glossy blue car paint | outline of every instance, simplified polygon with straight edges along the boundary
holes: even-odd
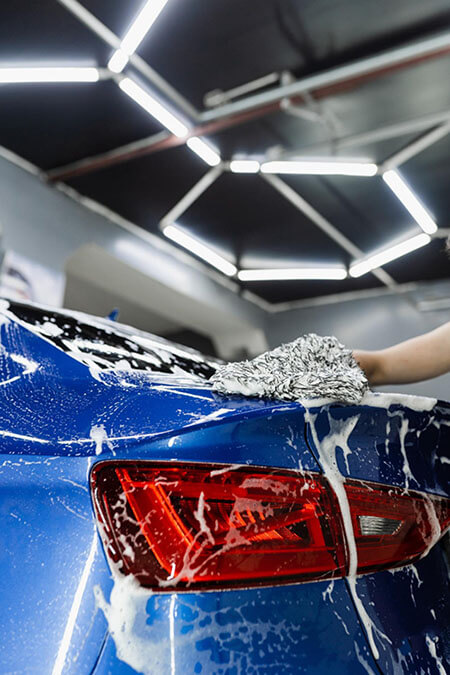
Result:
[[[449,405],[439,401],[431,411],[411,410],[394,402],[388,409],[333,405],[326,410],[321,409],[313,410],[316,415],[315,424],[319,440],[330,433],[330,425],[337,436],[342,428],[358,412],[359,418],[348,440],[350,452],[346,459],[339,445],[336,454],[340,472],[345,476],[445,496],[450,495],[450,475],[448,458],[450,453]],[[450,566],[441,544],[438,544],[426,557],[415,564],[395,571],[385,571],[359,577],[357,583],[358,593],[363,600],[365,608],[375,627],[374,636],[380,655],[378,665],[383,672],[427,672],[427,668],[442,675],[436,662],[430,664],[430,650],[427,640],[434,639],[438,642],[443,666],[450,663]],[[320,463],[319,453],[308,428],[309,444]],[[401,438],[402,423],[405,429],[402,449]]]
[[[321,456],[311,432],[312,419],[319,440],[357,414],[358,421],[348,440],[351,455],[336,452],[342,475],[449,496],[449,407],[443,403],[428,411],[414,411],[394,402],[389,408],[333,405],[307,411],[298,403],[285,403],[217,396],[200,379],[147,371],[93,368],[57,346],[47,326],[48,337],[22,318],[19,306],[2,309],[0,368],[0,511],[1,515],[0,584],[2,638],[0,648],[0,673],[136,673],[123,659],[123,643],[111,632],[102,610],[97,607],[99,593],[112,604],[113,579],[96,527],[89,486],[90,470],[95,463],[110,459],[152,459],[259,465],[320,472]],[[450,595],[448,562],[442,542],[413,567],[363,576],[357,579],[357,590],[372,624],[380,659],[375,660],[367,639],[367,624],[354,605],[345,580],[237,590],[147,595],[133,649],[147,653],[146,673],[254,673],[258,674],[301,673],[445,673],[450,656]],[[39,321],[43,325],[53,320],[43,309]],[[122,327],[112,324],[104,339]],[[401,443],[402,428],[407,442]]]

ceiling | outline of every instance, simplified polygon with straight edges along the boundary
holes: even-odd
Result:
[[[198,110],[204,110],[204,94],[216,89],[227,90],[273,72],[288,71],[297,79],[432,36],[450,28],[449,0],[340,0],[258,0],[258,12],[250,0],[170,0],[138,49],[139,55]],[[212,128],[206,137],[218,150],[225,161],[237,154],[263,156],[269,153],[363,158],[380,163],[425,132],[426,128],[380,141],[338,142],[359,134],[436,113],[450,111],[449,51],[425,60],[311,95],[305,118],[295,98],[293,114],[276,106],[226,128]],[[0,144],[48,172],[161,132],[162,126],[131,100],[110,79],[93,84],[9,85],[0,87]],[[186,230],[243,268],[292,267],[304,264],[350,264],[352,256],[288,201],[260,175],[237,175],[226,172],[177,220]],[[149,231],[159,233],[159,221],[210,168],[182,144],[65,178],[66,183]],[[421,230],[379,176],[368,178],[341,176],[282,176],[283,180],[365,254]],[[3,4],[0,13],[0,65],[50,62],[106,66],[113,49],[56,0],[17,0]],[[448,188],[448,164],[450,141],[448,135],[402,164],[401,171],[442,229],[449,228],[450,196]],[[240,283],[271,304],[382,286],[384,282],[372,273],[339,281],[283,281]],[[450,274],[442,237],[425,247],[383,267],[396,283],[448,278]],[[139,0],[82,0],[82,5],[118,36],[122,37],[143,3]],[[153,86],[130,65],[127,72],[151,91]]]

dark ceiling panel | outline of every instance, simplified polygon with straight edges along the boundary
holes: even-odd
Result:
[[[368,254],[379,248],[388,245],[394,240],[407,237],[417,229],[417,225],[410,215],[384,182],[381,177],[362,178],[337,176],[324,177],[321,182],[336,199],[333,203],[326,199],[322,200],[322,209],[323,215],[329,215],[333,222],[364,252]]]
[[[283,264],[283,260],[290,263],[311,261],[344,263],[348,260],[345,252],[270,186],[258,176],[226,174],[220,177],[208,190],[179,220],[180,224],[187,226],[193,233],[217,247],[230,251],[242,251],[243,263],[254,266],[264,264],[268,266],[275,264]]]
[[[301,22],[304,33],[308,35],[313,46],[315,60],[319,61],[356,58],[386,48],[386,43],[394,44],[414,39],[428,31],[439,31],[450,22],[450,10],[447,0],[429,0],[425,3],[408,0],[366,0],[341,0],[337,3],[330,0],[307,0],[299,3],[294,0],[280,0],[279,5],[286,13],[286,23],[290,20],[292,24],[291,32],[295,35],[295,22]]]
[[[446,279],[450,278],[450,262],[445,251],[445,240],[441,239],[436,239],[426,246],[415,251],[385,266],[385,270],[399,283],[405,283],[415,281],[423,281],[439,279]]]
[[[167,5],[148,37],[142,44],[139,50],[142,56],[173,85],[195,104],[201,107],[204,93],[220,87],[225,90],[272,72],[296,68],[303,62],[297,50],[279,28],[277,3],[272,0],[258,0],[257,11],[253,2],[238,0],[178,0]]]
[[[2,88],[0,92],[0,143],[43,169],[50,169],[115,148],[121,145],[161,131],[161,127],[144,111],[132,101],[111,80],[96,83],[82,84],[12,85]]]
[[[121,215],[148,230],[157,231],[158,222],[206,171],[204,163],[184,147],[179,147],[93,173],[71,180],[69,184],[81,193],[94,199],[114,210]]]
[[[146,0],[83,0],[82,4],[87,9],[119,37],[122,38],[144,4]]]
[[[4,64],[25,64],[39,62],[58,62],[65,61],[69,63],[103,65],[106,55],[104,43],[67,10],[55,0],[15,0],[11,2],[2,2],[0,12],[0,61]]]

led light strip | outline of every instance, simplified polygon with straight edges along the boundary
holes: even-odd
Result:
[[[264,281],[287,280],[342,280],[347,278],[347,271],[345,267],[334,267],[316,267],[269,269],[240,270],[237,277],[242,281]]]
[[[287,160],[283,161],[271,161],[262,163],[260,170],[262,173],[275,174],[292,174],[323,175],[342,175],[368,177],[376,175],[378,169],[376,164],[371,162],[363,162],[343,160]]]
[[[210,146],[210,145],[200,138],[196,137],[190,137],[186,142],[187,147],[205,161],[209,166],[217,166],[221,162],[221,158],[217,151]]]
[[[119,88],[149,113],[153,117],[172,133],[178,137],[183,137],[187,135],[188,131],[188,127],[158,101],[134,81],[130,78],[124,77],[119,82]]]
[[[422,233],[392,246],[381,250],[367,257],[360,261],[356,261],[350,266],[349,273],[351,277],[357,278],[385,264],[401,257],[429,243],[432,239],[428,234]]]
[[[393,170],[388,170],[382,174],[383,179],[392,191],[405,207],[425,233],[432,234],[436,232],[438,228],[436,224],[428,212],[416,196],[397,171]]]
[[[0,67],[0,84],[28,83],[47,83],[96,82],[100,79],[100,74],[98,69],[94,67],[69,67],[65,66],[45,67],[30,66],[28,67]]]
[[[231,277],[237,273],[237,269],[234,265],[210,248],[175,225],[167,225],[163,230],[163,234],[170,239],[185,248],[192,253],[196,255],[226,275]]]
[[[120,73],[128,62],[129,58],[135,51],[146,35],[166,4],[168,0],[149,0],[144,6],[128,30],[121,42],[119,49],[114,52],[108,64],[108,68],[115,73]]]
[[[189,130],[185,123],[178,118],[131,78],[123,77],[119,82],[119,88],[144,109],[161,124],[173,134],[181,138],[187,136]],[[221,161],[221,157],[215,149],[201,138],[194,136],[187,139],[186,144],[188,148],[210,166],[217,166]]]
[[[248,173],[252,174],[260,172],[260,164],[257,160],[245,159],[236,160],[231,160],[229,167],[231,172],[236,173]]]

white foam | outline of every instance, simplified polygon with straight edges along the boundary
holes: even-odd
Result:
[[[367,392],[361,400],[361,405],[367,405],[374,407],[389,408],[391,405],[398,404],[410,409],[421,412],[432,410],[437,403],[437,399],[423,396],[418,396],[398,393]]]
[[[113,446],[108,436],[104,426],[101,424],[92,426],[90,433],[90,439],[95,442],[95,451],[97,455],[101,454],[103,449],[104,442],[108,448],[113,452]]]
[[[357,581],[356,576],[358,564],[358,559],[355,538],[349,504],[344,485],[345,480],[339,470],[336,457],[336,447],[348,448],[348,442],[351,434],[354,429],[359,418],[358,415],[342,421],[335,420],[328,414],[330,432],[320,442],[315,426],[315,422],[318,415],[314,415],[306,411],[305,418],[309,425],[325,476],[328,480],[337,498],[343,522],[349,561],[349,568],[347,577],[349,589],[361,621],[365,628],[371,650],[375,659],[379,660],[379,651],[374,638],[375,633],[391,644],[391,640],[377,628],[369,616],[363,603],[357,592]]]
[[[105,599],[102,591],[98,585],[94,589],[97,605],[103,612],[107,621],[110,633],[114,641],[118,658],[139,673],[146,675],[153,675],[158,672],[162,672],[165,665],[170,659],[169,653],[170,647],[168,642],[151,640],[151,631],[148,631],[146,605],[152,593],[141,588],[131,575],[127,576],[116,576],[109,603]]]
[[[358,660],[368,675],[375,675],[374,671],[373,670],[360,652],[359,649],[357,642],[355,640],[354,644],[355,648],[355,652]]]
[[[406,451],[405,442],[409,427],[407,418],[402,418],[401,421],[399,433],[399,445],[403,460],[403,465],[402,469],[405,477],[405,485],[406,489],[409,489],[411,479],[416,482],[411,470],[407,456]]]
[[[210,472],[211,477],[226,473],[235,470],[237,470],[241,468],[246,466],[247,465],[239,464],[232,464],[220,469],[217,469]]]
[[[437,655],[436,644],[438,637],[434,638],[434,639],[427,635],[426,638],[426,643],[429,651],[436,664],[437,670],[440,675],[446,675],[447,672],[442,662],[442,659]]]
[[[332,405],[346,406],[349,405],[369,406],[379,408],[388,409],[392,405],[400,405],[404,407],[418,412],[431,411],[437,403],[437,399],[429,397],[412,395],[400,393],[374,392],[366,392],[358,404],[350,404],[334,400],[330,398],[302,398],[298,401],[307,409],[313,408],[326,407]]]
[[[45,335],[51,337],[56,337],[62,334],[63,330],[54,323],[49,321],[45,321],[44,323],[39,326],[39,331]]]

